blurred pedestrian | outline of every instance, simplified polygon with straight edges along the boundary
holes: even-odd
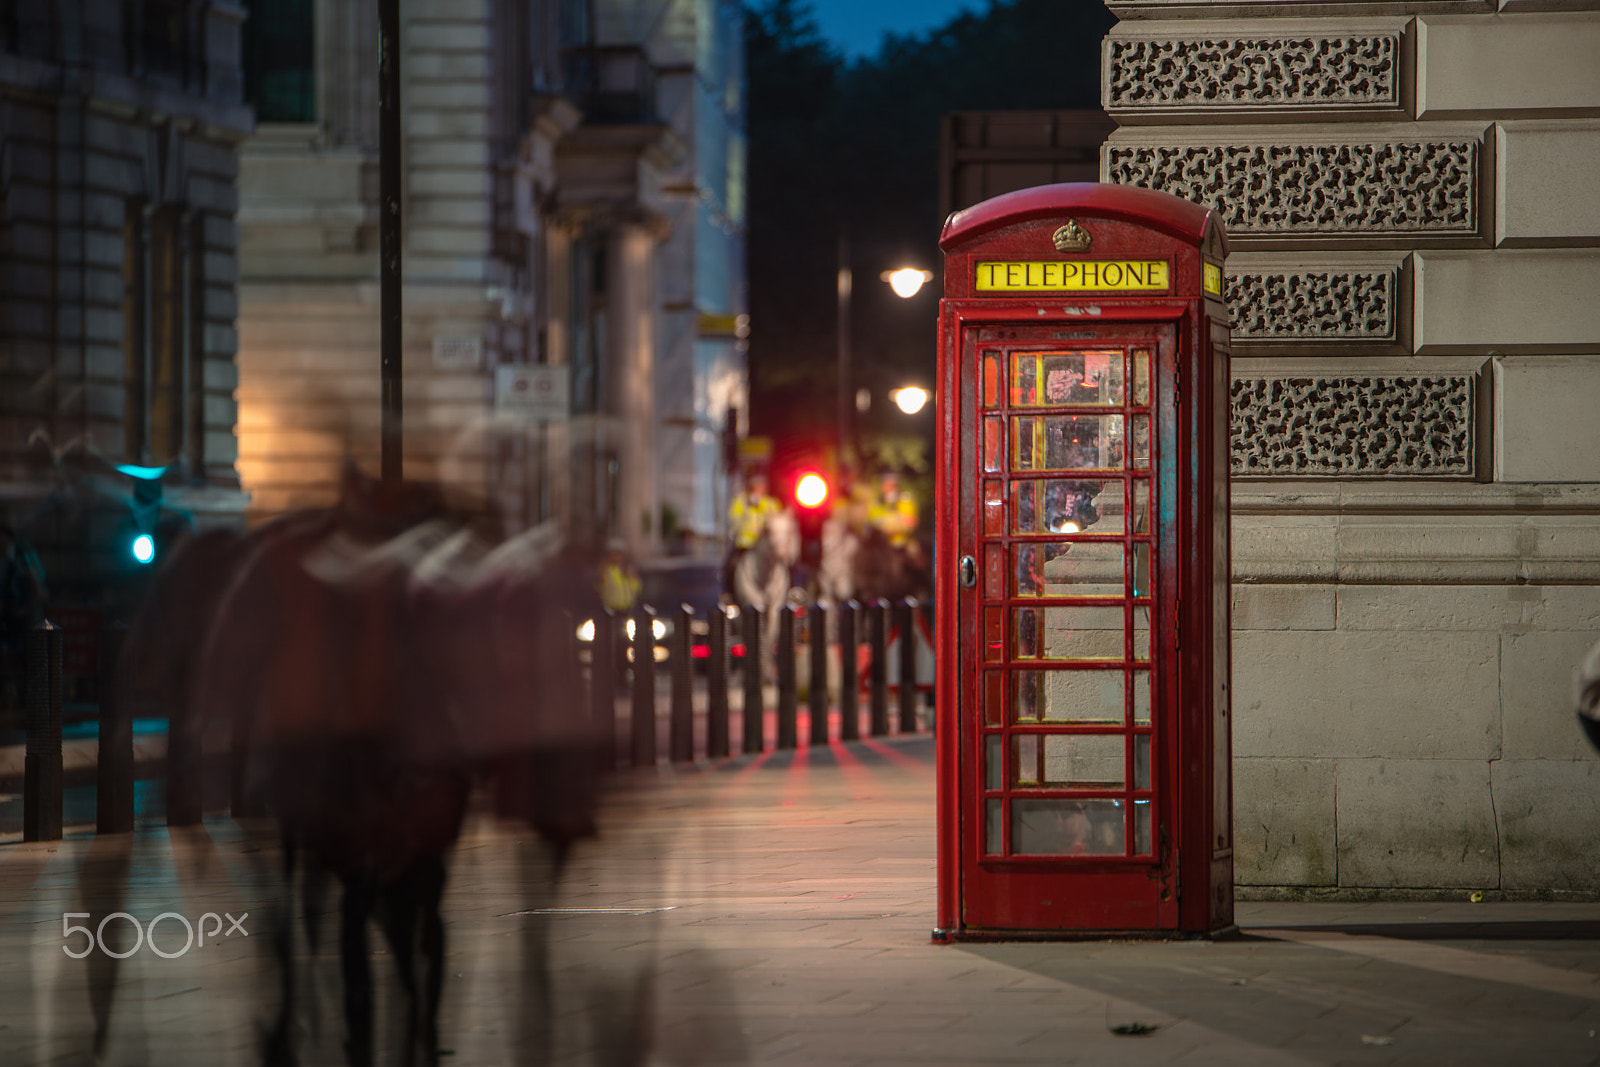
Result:
[[[769,520],[782,510],[782,505],[768,493],[768,478],[765,472],[757,469],[746,472],[746,489],[729,506],[728,517],[731,545],[724,564],[722,586],[725,592],[733,593],[734,578],[740,559],[754,547],[766,532]]]

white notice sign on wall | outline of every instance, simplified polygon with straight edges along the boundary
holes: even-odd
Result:
[[[512,411],[540,421],[561,421],[568,418],[570,407],[570,369],[565,366],[541,365],[516,365],[496,367],[496,409]]]
[[[438,336],[433,339],[433,359],[435,367],[443,369],[476,369],[482,365],[482,355],[483,347],[482,338],[478,336]]]

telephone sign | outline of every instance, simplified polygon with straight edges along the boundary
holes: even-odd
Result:
[[[941,305],[937,522],[941,547],[938,586],[939,939],[1214,934],[1233,923],[1229,684],[1228,402],[1229,328],[1220,285],[1227,238],[1210,211],[1170,196],[1132,187],[1070,183],[1009,193],[952,215],[944,230],[946,296]]]

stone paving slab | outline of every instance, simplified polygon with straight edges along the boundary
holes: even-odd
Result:
[[[609,796],[600,840],[579,850],[556,891],[543,886],[544,858],[528,834],[474,816],[454,855],[447,904],[449,959],[443,1025],[452,1067],[557,1063],[848,1065],[1441,1065],[1600,1065],[1600,905],[1572,903],[1239,903],[1240,939],[1230,941],[931,944],[935,900],[932,741],[911,736],[640,773]],[[121,909],[147,922],[157,914],[248,913],[249,937],[223,937],[171,960],[142,948],[119,967],[106,1065],[255,1065],[255,1033],[273,998],[265,950],[277,888],[271,826],[213,820],[198,829],[0,847],[0,1065],[90,1064],[89,963],[64,956],[61,913],[88,909],[117,883]],[[303,1014],[305,1065],[339,1064],[339,981],[330,931],[319,954],[300,944],[313,996]],[[549,1015],[540,1013],[521,958],[530,929],[544,928],[552,978]],[[390,1023],[396,992],[386,956],[374,957]],[[1133,1023],[1156,1028],[1138,1037],[1112,1032]]]

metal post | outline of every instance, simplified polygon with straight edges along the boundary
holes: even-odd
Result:
[[[140,319],[141,365],[139,423],[139,455],[141,464],[149,465],[154,461],[152,452],[154,363],[155,355],[154,314],[158,291],[153,266],[153,230],[155,206],[148,202],[141,204],[139,235],[140,259],[139,313]]]
[[[852,599],[842,605],[838,627],[840,652],[840,689],[839,698],[841,721],[840,738],[845,741],[859,740],[859,725],[858,626],[860,618],[860,604]]]
[[[729,753],[729,664],[727,634],[727,615],[720,605],[710,613],[709,628],[707,751],[708,758],[726,757]]]
[[[595,618],[590,667],[592,711],[601,758],[601,770],[613,770],[617,765],[616,694],[616,682],[619,671],[616,656],[619,619],[608,609]]]
[[[45,620],[29,631],[26,641],[27,688],[24,775],[24,841],[60,840],[63,829],[62,795],[64,774],[62,750],[62,629]]]
[[[810,654],[809,727],[809,745],[827,745],[829,736],[828,721],[829,700],[828,676],[827,609],[819,603],[811,607],[808,614],[808,633]]]
[[[777,680],[777,748],[795,748],[797,743],[797,681],[795,640],[796,634],[795,622],[796,610],[792,604],[786,604],[780,609],[776,656]]]
[[[887,669],[886,654],[889,604],[886,600],[879,598],[872,601],[869,612],[870,674],[870,727],[872,736],[882,736],[889,733],[887,698]]]
[[[742,625],[745,648],[743,667],[743,683],[744,695],[742,752],[747,753],[758,753],[764,750],[763,661],[763,612],[752,605],[746,605],[742,614]]]
[[[671,687],[669,741],[671,761],[686,762],[693,759],[693,711],[691,677],[692,626],[694,621],[693,607],[681,603],[673,619],[673,638],[670,651],[670,667]]]
[[[393,483],[402,480],[402,310],[400,33],[399,0],[378,0],[379,36],[379,193],[380,279],[381,473],[383,481]]]
[[[633,677],[632,694],[631,743],[632,765],[636,767],[654,766],[657,758],[655,708],[654,636],[653,625],[656,619],[655,612],[649,607],[641,607],[633,616],[635,627],[631,644]]]
[[[98,833],[120,833],[132,831],[134,824],[134,789],[133,744],[131,709],[123,699],[118,684],[118,661],[128,627],[120,621],[113,621],[103,628],[100,635],[100,660],[97,680],[99,703],[96,803]],[[170,787],[166,801],[170,822],[173,805]],[[169,732],[169,768],[171,757],[171,745]]]
[[[918,606],[915,599],[906,597],[896,605],[900,635],[898,694],[899,714],[899,729],[901,733],[915,733],[917,728],[917,632]]]

